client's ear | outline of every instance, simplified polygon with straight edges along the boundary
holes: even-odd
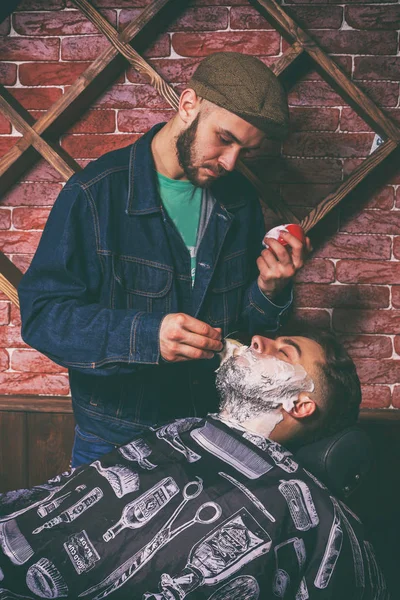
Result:
[[[305,392],[300,392],[299,396],[297,401],[295,401],[294,406],[290,412],[293,417],[299,419],[309,417],[314,414],[316,408],[316,404],[314,400]]]

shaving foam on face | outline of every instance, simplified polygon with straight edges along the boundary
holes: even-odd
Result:
[[[222,350],[217,354],[220,358],[220,367],[215,371],[217,372],[224,362],[230,358],[234,355],[242,354],[249,347],[242,344],[238,341],[234,339],[229,338],[225,338],[224,342],[224,346]]]
[[[314,388],[314,383],[302,366],[298,364],[292,364],[274,357],[258,353],[246,346],[241,345],[233,340],[226,340],[225,353],[217,370],[217,388],[222,399],[221,408],[226,411],[239,423],[262,416],[264,420],[269,419],[269,434],[282,419],[281,406],[289,413],[298,397],[300,392],[312,392]]]

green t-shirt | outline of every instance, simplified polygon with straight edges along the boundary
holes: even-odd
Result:
[[[189,181],[171,179],[157,172],[159,191],[164,206],[169,216],[174,223],[190,253],[191,259],[191,269],[192,285],[194,284],[196,267],[196,246],[202,199],[202,189],[195,186]]]

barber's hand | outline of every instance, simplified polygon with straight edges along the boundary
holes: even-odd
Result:
[[[270,298],[282,291],[283,289],[303,266],[306,259],[312,249],[310,240],[307,236],[304,243],[288,232],[281,232],[281,236],[288,245],[284,246],[277,241],[271,238],[265,238],[265,242],[268,244],[269,248],[262,251],[257,261],[257,265],[259,270],[258,285],[261,291]]]
[[[183,313],[173,313],[165,316],[162,322],[160,330],[160,352],[164,360],[172,362],[178,362],[187,360],[212,358],[214,354],[222,349],[221,336],[221,329],[212,327],[206,323]]]

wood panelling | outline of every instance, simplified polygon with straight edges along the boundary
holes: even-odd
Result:
[[[26,417],[25,413],[0,413],[0,492],[26,487],[28,484],[28,478],[26,458],[27,454],[26,438]]]
[[[69,468],[74,432],[74,419],[72,413],[43,412],[44,405],[41,411],[29,412],[19,410],[13,412],[0,410],[0,493],[6,491],[28,487],[44,482]]]
[[[58,414],[29,413],[27,416],[27,466],[29,486],[34,486],[68,469],[69,467],[74,434],[74,420],[72,415]]]

